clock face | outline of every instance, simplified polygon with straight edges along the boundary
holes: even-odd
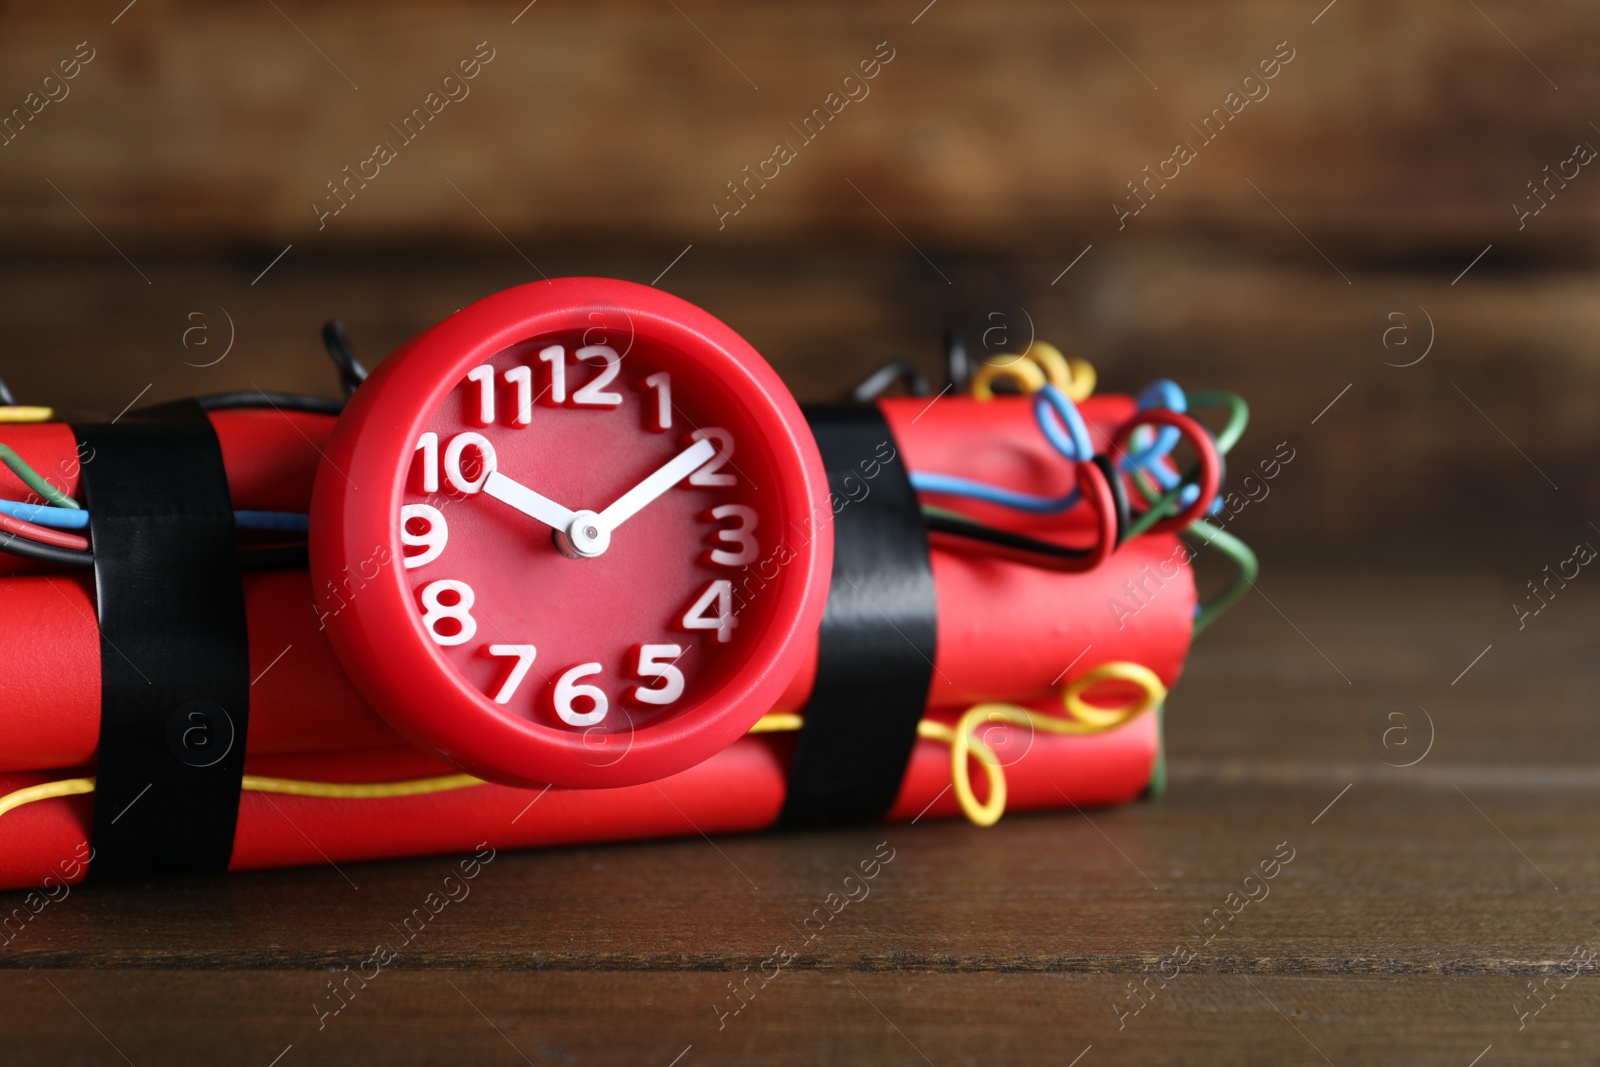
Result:
[[[648,780],[699,762],[735,738],[769,708],[793,672],[819,617],[831,551],[831,511],[814,446],[795,406],[765,364],[726,327],[679,300],[626,283],[572,279],[523,287],[460,312],[379,366],[341,418],[313,509],[313,566],[318,578],[374,538],[389,549],[385,572],[328,618],[330,637],[359,687],[401,731],[476,773],[508,782],[602,785]],[[322,536],[328,522],[340,523],[340,539]]]

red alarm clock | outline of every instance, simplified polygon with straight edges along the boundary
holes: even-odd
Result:
[[[472,304],[413,339],[380,364],[349,401],[318,470],[311,509],[310,556],[317,609],[342,664],[367,699],[403,736],[483,778],[514,785],[617,786],[655,780],[697,764],[733,742],[773,705],[801,664],[820,621],[832,564],[831,504],[820,456],[800,410],[776,374],[747,342],[704,311],[654,288],[615,280],[569,278],[527,284]]]

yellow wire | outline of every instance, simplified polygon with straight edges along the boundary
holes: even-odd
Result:
[[[0,817],[14,809],[36,801],[91,792],[94,788],[95,778],[89,777],[48,782],[18,790],[0,797]]]
[[[458,774],[390,782],[359,783],[309,781],[250,775],[243,775],[241,786],[246,791],[340,799],[369,799],[408,796],[453,790],[487,783],[472,775]],[[93,776],[39,784],[0,796],[0,817],[16,808],[40,800],[94,792],[96,780]]]
[[[970,384],[971,394],[977,399],[986,401],[994,398],[993,383],[1001,379],[1009,380],[1024,393],[1035,393],[1046,384],[1053,384],[1077,404],[1091,396],[1097,383],[1097,374],[1092,364],[1081,358],[1068,358],[1055,346],[1043,341],[1036,341],[1022,354],[1000,354],[983,361]]]
[[[800,729],[803,724],[803,717],[795,713],[769,713],[757,721],[748,732],[754,734],[791,731]]]
[[[445,791],[485,784],[484,780],[468,774],[458,774],[392,782],[366,783],[323,782],[245,775],[242,780],[243,790],[280,794],[325,798],[350,799],[367,799],[399,797]]]
[[[978,369],[970,383],[971,396],[986,402],[994,397],[993,382],[999,379],[1010,380],[1026,393],[1031,393],[1043,388],[1047,381],[1044,371],[1036,364],[1013,355],[989,357]]]
[[[12,405],[10,406],[0,406],[0,424],[36,423],[51,421],[56,415],[51,407]]]
[[[1044,714],[1020,706],[997,702],[979,703],[962,714],[954,726],[926,718],[918,723],[918,736],[951,745],[951,785],[964,814],[978,826],[992,826],[1005,810],[1007,790],[1003,765],[977,733],[985,724],[1003,722],[1061,735],[1086,735],[1117,728],[1163,702],[1167,690],[1152,670],[1130,661],[1105,662],[1070,682],[1061,693],[1066,717]],[[243,775],[242,790],[332,799],[381,799],[450,791],[486,783],[468,773],[388,782],[330,782]],[[38,784],[0,796],[0,816],[31,802],[92,792],[96,788],[93,776]],[[1108,682],[1126,682],[1141,692],[1132,703],[1113,708],[1097,708],[1082,699],[1087,690]],[[752,734],[794,731],[803,727],[803,717],[795,713],[771,713],[758,720],[748,732]],[[988,801],[978,801],[970,779],[969,756],[983,767],[988,787]]]

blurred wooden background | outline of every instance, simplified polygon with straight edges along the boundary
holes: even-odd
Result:
[[[1036,333],[1096,362],[1107,388],[1134,389],[1155,375],[1247,393],[1257,419],[1236,460],[1243,467],[1288,439],[1298,460],[1235,528],[1267,548],[1310,556],[1359,552],[1405,561],[1468,557],[1515,572],[1584,536],[1599,486],[1591,462],[1600,383],[1595,357],[1600,175],[1572,160],[1576,144],[1600,145],[1594,8],[1571,1],[1529,8],[1495,0],[1066,3],[921,0],[755,5],[723,2],[193,3],[112,0],[108,5],[6,6],[0,54],[0,108],[21,108],[0,151],[0,368],[21,397],[109,417],[131,402],[244,386],[328,391],[334,382],[315,338],[324,318],[343,317],[368,360],[468,301],[541,274],[603,273],[658,284],[706,307],[744,333],[806,398],[835,394],[885,357],[910,355],[935,371],[940,330],[1006,323],[1011,339]],[[797,155],[720,229],[715,203],[782,142]],[[381,141],[396,154],[321,227],[314,206]],[[1115,207],[1183,141],[1196,155],[1120,225]],[[790,126],[845,91],[858,95],[808,144]],[[410,143],[395,130],[433,92],[457,94]],[[1214,108],[1237,108],[1254,96],[1210,143],[1195,131]],[[493,57],[464,85],[443,79],[473,53]],[[874,53],[894,56],[865,84],[843,80]],[[93,54],[62,82],[58,63]],[[1292,55],[1263,82],[1259,62]]]

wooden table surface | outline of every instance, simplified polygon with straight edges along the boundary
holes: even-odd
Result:
[[[1592,981],[1600,932],[1596,735],[1590,724],[1600,606],[1581,589],[1518,629],[1503,608],[1509,585],[1485,573],[1276,568],[1269,561],[1259,589],[1202,639],[1168,706],[1172,788],[1165,798],[1114,810],[1009,817],[990,830],[952,822],[501,854],[372,982],[356,982],[338,1014],[327,983],[344,979],[454,867],[448,858],[252,874],[188,884],[73,891],[0,952],[0,1060],[8,1064],[659,1064],[749,1063],[1046,1064],[1592,1063],[1600,1053],[1600,986]],[[885,841],[893,855],[869,891],[805,945],[797,924]],[[765,963],[781,945],[799,954],[782,969]]]

